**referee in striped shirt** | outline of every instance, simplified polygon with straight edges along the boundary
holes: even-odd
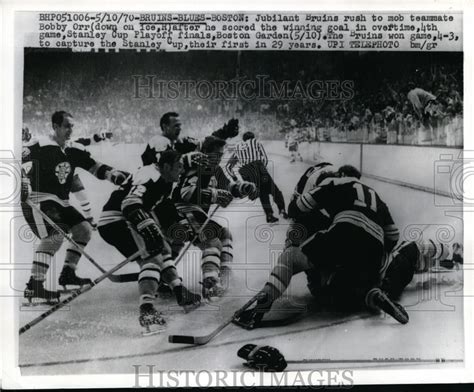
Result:
[[[268,163],[268,157],[261,143],[255,137],[254,132],[247,132],[243,134],[243,141],[238,144],[235,151],[229,160],[226,166],[226,172],[234,179],[238,178],[236,172],[238,172],[243,180],[255,183],[259,192],[259,197],[266,216],[267,223],[274,223],[278,221],[278,218],[274,216],[273,209],[270,200],[270,195],[272,195],[273,199],[279,210],[280,215],[285,219],[287,219],[283,194],[274,182],[266,167]]]

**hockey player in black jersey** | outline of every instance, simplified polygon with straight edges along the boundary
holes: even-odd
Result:
[[[188,238],[179,238],[173,235],[173,230],[179,229],[172,221],[165,224],[168,236],[173,239],[173,246],[179,248],[197,232],[206,220],[209,209],[213,203],[226,208],[234,197],[248,197],[253,200],[257,197],[257,193],[255,184],[243,181],[237,182],[231,182],[225,174],[220,164],[224,149],[225,141],[214,136],[209,136],[204,139],[200,151],[208,156],[208,165],[204,167],[198,167],[187,170],[182,176],[178,186],[173,192],[173,196],[183,228],[180,232],[190,231]],[[227,287],[231,264],[233,259],[232,235],[228,229],[211,220],[196,244],[202,251],[203,297],[210,299],[221,296]]]
[[[96,228],[96,224],[92,215],[90,201],[84,186],[78,174],[75,172],[72,182],[70,192],[79,202],[82,212],[86,219],[95,230]],[[74,142],[84,145],[85,147],[99,143],[105,140],[109,139],[113,136],[112,132],[103,132],[92,135],[91,137],[81,137],[74,140]],[[22,143],[27,144],[31,139],[31,134],[27,126],[22,128]]]
[[[173,291],[179,305],[187,309],[199,304],[200,296],[190,292],[184,287],[175,267],[170,248],[166,241],[159,224],[161,220],[173,220],[176,215],[173,204],[169,202],[168,198],[183,169],[183,165],[180,159],[180,154],[172,150],[160,152],[158,163],[142,167],[117,190],[113,192],[104,207],[98,223],[98,230],[103,239],[122,253],[125,257],[129,257],[139,250],[143,250],[143,255],[138,261],[140,268],[138,283],[140,297],[139,301],[140,309],[139,323],[146,328],[147,333],[159,331],[165,323],[163,316],[154,308],[153,304],[160,281],[165,282]],[[163,209],[156,208],[160,203],[164,205]]]
[[[82,214],[69,204],[69,196],[76,166],[88,171],[99,179],[106,179],[117,185],[123,182],[128,174],[96,161],[91,156],[81,145],[70,141],[74,126],[72,115],[64,111],[59,111],[52,114],[52,122],[53,134],[49,137],[40,138],[31,141],[23,146],[22,159],[24,166],[29,166],[29,172],[23,171],[22,182],[22,208],[25,218],[35,235],[40,238],[40,242],[35,251],[31,276],[25,291],[25,297],[30,299],[39,298],[53,302],[57,301],[59,296],[58,292],[46,290],[44,286],[46,275],[53,257],[59,249],[62,243],[54,233],[53,229],[42,217],[37,211],[24,202],[28,199],[32,202],[37,204],[42,211],[60,227],[71,234],[74,241],[85,248],[91,237],[91,227]],[[61,286],[71,285],[80,286],[90,283],[90,279],[78,277],[75,271],[81,255],[74,246],[69,246],[66,252],[65,262],[58,281]]]
[[[384,251],[390,252],[398,240],[399,235],[387,207],[374,190],[359,181],[356,169],[345,165],[339,173],[320,175],[315,188],[305,192],[296,199],[296,208],[299,214],[311,213],[318,209],[324,212],[330,220],[327,229],[316,232],[297,247],[292,245],[283,253],[260,294],[255,307],[244,312],[235,321],[238,325],[251,329],[257,326],[274,301],[282,295],[287,288],[293,275],[303,271],[307,272],[310,291],[320,301],[348,309],[356,309],[362,305],[383,310],[402,323],[408,322],[408,315],[400,305],[392,301],[379,286]],[[346,177],[345,173],[353,173],[351,177]]]
[[[192,161],[200,155],[190,154],[199,151],[201,142],[191,137],[187,136],[183,138],[180,137],[182,125],[178,113],[174,112],[167,112],[161,117],[160,121],[161,135],[154,136],[148,143],[144,152],[141,157],[144,166],[157,162],[157,154],[168,149],[172,149],[187,155],[183,156],[183,162],[186,169],[194,165]],[[237,136],[239,129],[238,120],[232,119],[222,127],[211,135],[224,140]]]

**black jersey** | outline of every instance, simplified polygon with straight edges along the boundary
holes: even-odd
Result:
[[[104,206],[98,225],[101,226],[120,220],[124,220],[122,212],[125,208],[129,208],[136,205],[143,207],[146,211],[152,210],[154,206],[170,196],[173,187],[173,183],[167,182],[163,179],[155,165],[150,165],[140,168],[132,177],[131,175],[123,185],[117,190],[112,193],[109,199]]]
[[[61,148],[53,139],[47,137],[34,140],[24,146],[22,153],[22,163],[27,163],[31,162],[31,168],[27,174],[30,180],[33,193],[32,196],[39,200],[56,198],[65,201],[69,200],[69,195],[76,166],[90,172],[100,179],[105,179],[107,171],[111,170],[111,167],[95,161],[82,145],[72,142],[66,143],[65,147]]]
[[[350,177],[342,178],[328,178],[322,182],[319,186],[304,194],[298,199],[297,204],[298,208],[303,212],[310,212],[316,209],[324,210],[328,215],[332,221],[332,226],[341,223],[348,223],[358,227],[364,230],[383,244],[385,243],[387,251],[390,251],[398,240],[399,234],[387,206],[373,189],[359,181],[358,179]]]
[[[298,215],[298,209],[296,205],[296,202],[301,195],[307,192],[316,187],[316,183],[323,172],[334,170],[334,166],[327,162],[322,162],[308,168],[303,174],[298,181],[296,185],[288,206],[288,213],[291,218],[295,219]]]
[[[174,150],[184,155],[191,152],[198,151],[200,148],[200,142],[193,138],[187,137],[173,141],[162,135],[159,135],[152,138],[147,145],[145,150],[141,156],[143,165],[149,165],[155,163],[157,163],[158,159],[157,154],[169,150]]]
[[[221,166],[217,166],[212,168],[195,168],[187,170],[183,174],[178,185],[173,192],[173,200],[178,203],[186,203],[198,205],[206,211],[212,203],[212,194],[211,189],[216,188],[232,191],[233,182],[231,182],[225,174]]]

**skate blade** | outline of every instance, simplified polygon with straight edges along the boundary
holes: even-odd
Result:
[[[47,301],[43,299],[39,298],[28,298],[28,301],[23,301],[21,308],[29,308],[46,307],[50,307],[55,305],[59,303],[59,301]]]
[[[162,333],[163,332],[167,329],[166,326],[167,325],[155,325],[157,326],[149,327],[145,327],[145,329],[146,330],[142,331],[142,336],[146,337],[147,336],[151,336]]]

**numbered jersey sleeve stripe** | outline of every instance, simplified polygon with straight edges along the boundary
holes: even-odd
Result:
[[[313,198],[309,193],[307,193],[298,198],[296,202],[298,208],[303,212],[307,212],[313,210],[316,206],[316,202]]]
[[[334,219],[330,229],[336,225],[342,223],[349,223],[354,225],[364,230],[369,234],[378,240],[383,244],[384,242],[384,234],[382,228],[363,214],[357,211],[343,211],[336,215]]]
[[[384,229],[385,237],[391,239],[389,240],[398,241],[400,234],[398,228],[394,225],[387,225],[389,226],[385,226]]]

